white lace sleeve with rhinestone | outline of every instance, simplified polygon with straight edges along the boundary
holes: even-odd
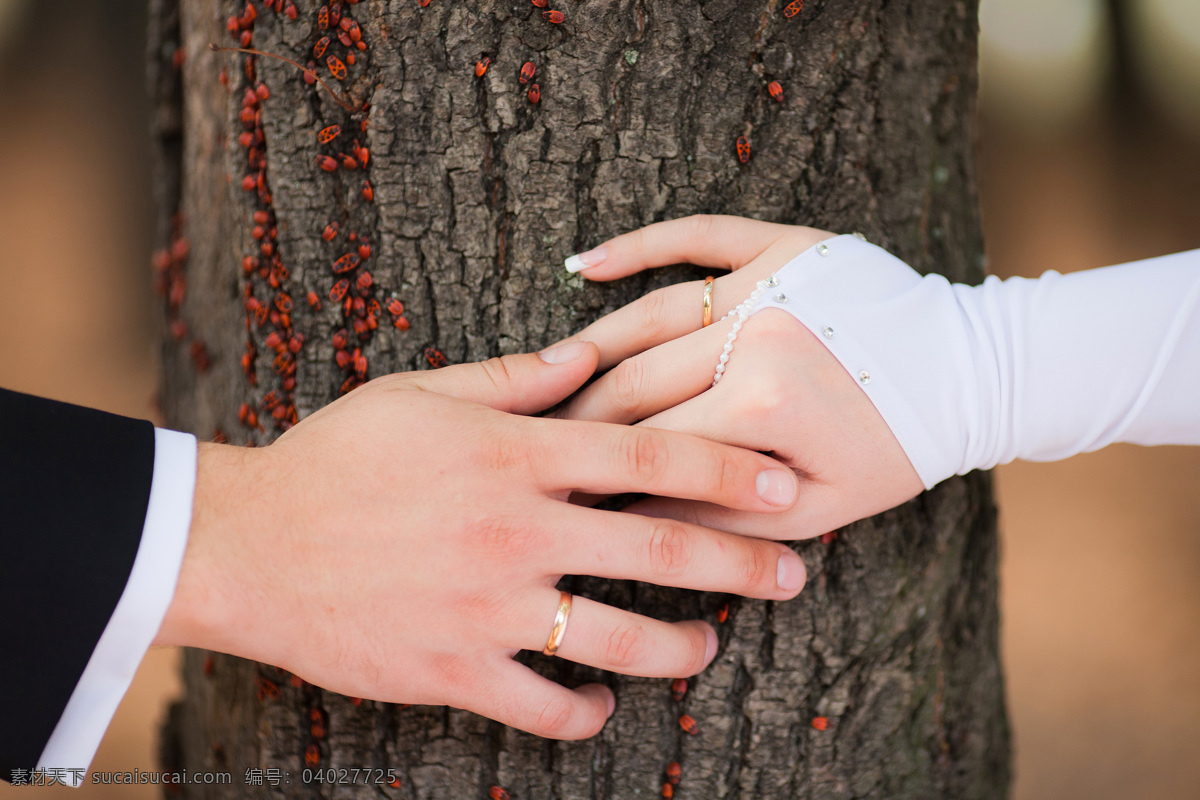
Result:
[[[1035,280],[987,278],[980,286],[953,284],[937,274],[923,277],[882,249],[848,234],[820,243],[787,263],[747,309],[747,316],[773,307],[793,315],[824,343],[874,403],[928,488],[952,475],[1019,459],[1053,461],[1120,441],[1142,444],[1200,444],[1200,250],[1066,275],[1050,272]]]

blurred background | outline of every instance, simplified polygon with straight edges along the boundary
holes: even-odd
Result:
[[[1015,799],[1200,798],[1200,575],[1200,449],[1116,447],[1055,464],[1013,464],[996,469],[1002,533],[1003,646],[1015,745]],[[0,0],[0,185],[0,385],[134,416],[155,415],[154,301],[150,289],[146,102],[143,95],[144,0]],[[1191,0],[982,0],[980,174],[990,272],[1003,276],[1083,269],[1200,247],[1200,2]],[[104,770],[156,769],[156,735],[168,697],[179,690],[173,650],[156,650],[147,658],[92,766]],[[0,796],[157,797],[154,787],[17,790],[0,783]]]

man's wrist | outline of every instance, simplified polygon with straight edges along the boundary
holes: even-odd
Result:
[[[244,582],[237,544],[241,540],[249,513],[246,504],[252,466],[258,454],[253,449],[200,442],[197,455],[197,475],[189,535],[175,594],[154,642],[158,645],[192,646],[229,652],[236,648],[237,620],[244,619],[239,598]]]

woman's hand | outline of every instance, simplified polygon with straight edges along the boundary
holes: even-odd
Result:
[[[590,280],[613,280],[648,268],[684,262],[732,271],[713,282],[713,324],[702,328],[703,281],[688,282],[658,290],[601,319],[566,341],[591,341],[600,348],[600,367],[612,369],[569,401],[556,415],[569,419],[619,422],[689,433],[772,454],[793,469],[802,481],[797,505],[784,514],[766,514],[683,499],[652,498],[628,510],[767,538],[790,539],[812,537],[897,505],[921,492],[922,482],[876,408],[833,355],[805,326],[786,312],[768,308],[745,321],[720,383],[713,387],[714,371],[734,320],[717,321],[750,295],[758,281],[773,274],[799,253],[835,235],[821,230],[722,216],[695,216],[652,225],[616,238],[567,262]]]
[[[569,690],[511,660],[519,649],[541,650],[547,643],[560,599],[555,584],[563,574],[593,575],[781,600],[796,596],[804,581],[803,563],[785,546],[677,522],[568,504],[570,492],[641,492],[697,500],[769,517],[792,506],[798,485],[793,475],[767,456],[681,434],[605,424],[520,416],[552,405],[576,390],[594,371],[598,354],[593,345],[575,343],[543,353],[379,378],[307,418],[268,448],[202,445],[192,528],[177,591],[156,643],[199,646],[285,667],[311,683],[346,694],[397,703],[443,704],[461,707],[542,736],[571,739],[597,734],[614,707],[612,692],[597,684]],[[665,623],[577,597],[557,656],[604,669],[650,677],[687,676],[702,670],[716,654],[716,634],[704,621]]]

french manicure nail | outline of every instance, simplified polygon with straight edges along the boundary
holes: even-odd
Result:
[[[780,589],[789,592],[794,592],[803,587],[806,577],[806,572],[802,559],[792,551],[788,550],[782,554],[778,561],[777,570],[777,583]]]
[[[575,273],[588,268],[593,267],[603,262],[608,257],[608,247],[601,246],[580,254],[570,256],[565,262],[565,267],[568,272]]]
[[[759,473],[756,478],[756,489],[761,499],[770,504],[778,506],[789,506],[795,498],[797,489],[794,475],[782,469],[768,469]]]
[[[545,363],[554,364],[559,364],[566,363],[575,359],[581,353],[585,346],[586,342],[572,342],[551,347],[538,353],[539,358]]]

